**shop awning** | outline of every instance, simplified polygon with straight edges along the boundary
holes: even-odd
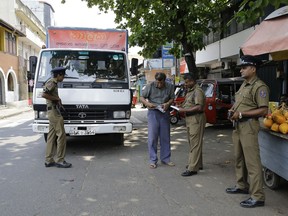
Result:
[[[256,29],[250,36],[247,40],[241,47],[242,52],[246,55],[254,55],[271,54],[273,60],[288,60],[288,5],[275,11],[268,16]]]

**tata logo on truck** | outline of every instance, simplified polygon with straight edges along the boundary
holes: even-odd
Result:
[[[77,104],[76,107],[78,109],[89,109],[89,106],[87,105],[81,104]]]

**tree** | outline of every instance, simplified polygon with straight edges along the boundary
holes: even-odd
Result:
[[[181,56],[179,46],[182,45],[183,51],[189,72],[197,74],[194,53],[198,50],[204,49],[205,45],[203,41],[204,35],[208,35],[212,31],[216,31],[219,26],[212,24],[211,20],[215,23],[220,22],[219,12],[228,6],[229,0],[148,0],[86,0],[88,7],[98,6],[100,10],[106,12],[111,9],[116,15],[115,21],[119,28],[129,29],[131,33],[129,40],[129,46],[139,46],[143,48],[140,54],[149,59],[156,51],[158,47],[172,41],[174,46],[169,52],[177,57]]]
[[[181,56],[179,46],[182,45],[183,52],[188,68],[189,72],[197,74],[197,66],[196,68],[194,53],[198,50],[205,48],[205,44],[203,38],[211,32],[215,32],[221,29],[221,12],[233,5],[240,5],[239,10],[236,10],[234,18],[239,22],[243,22],[254,21],[261,16],[269,3],[276,8],[282,3],[286,3],[287,0],[214,0],[122,0],[81,0],[87,2],[87,7],[98,6],[100,10],[106,12],[111,9],[116,15],[115,21],[119,28],[129,29],[131,33],[129,40],[129,46],[139,46],[143,48],[140,54],[149,59],[157,50],[160,46],[173,41],[174,47],[169,52],[177,57]],[[63,4],[66,0],[61,0]]]
[[[281,6],[283,5],[287,5],[287,0],[245,0],[243,1],[242,1],[239,7],[239,9],[236,14],[235,12],[234,20],[235,18],[237,22],[246,23],[246,22],[251,23],[253,22],[264,15],[265,8],[266,8],[270,5],[277,9]]]

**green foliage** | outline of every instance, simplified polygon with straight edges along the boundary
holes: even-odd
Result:
[[[213,1],[207,0],[127,0],[85,0],[89,7],[96,5],[103,11],[112,10],[116,15],[115,23],[121,28],[129,29],[131,33],[129,40],[129,46],[141,46],[143,49],[141,53],[144,57],[151,57],[158,47],[168,42],[173,42],[176,47],[171,51],[175,55],[180,56],[179,45],[185,46],[186,52],[195,52],[196,50],[204,48],[203,36],[208,34],[211,30],[216,31],[215,26],[209,24],[212,19],[216,23],[220,18],[219,13],[223,8],[227,7],[229,0],[215,0]]]
[[[174,42],[174,48],[169,51],[177,57],[181,56],[180,46],[181,44],[184,53],[190,54],[186,59],[189,71],[197,71],[193,54],[196,51],[205,48],[203,37],[212,31],[215,32],[219,31],[221,19],[220,12],[235,4],[236,0],[144,0],[81,0],[87,2],[88,7],[96,6],[102,11],[106,12],[111,9],[116,14],[115,22],[119,28],[130,29],[129,47],[138,46],[143,48],[139,54],[146,58],[150,58],[158,47],[168,42]],[[236,21],[244,23],[249,21],[253,22],[263,14],[264,9],[268,4],[272,4],[276,9],[282,3],[287,3],[287,0],[243,0],[240,4],[239,10],[235,14]],[[65,0],[60,1],[65,2]]]
[[[237,22],[244,23],[252,23],[260,17],[264,15],[264,11],[266,7],[270,5],[277,9],[282,5],[287,5],[287,0],[244,0],[240,5],[239,9],[236,14],[235,12],[234,20],[235,18]]]

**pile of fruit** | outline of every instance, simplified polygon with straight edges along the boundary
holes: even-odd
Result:
[[[283,134],[287,134],[288,132],[288,108],[286,104],[284,103],[279,106],[279,107],[272,111],[272,113],[267,115],[264,119],[263,122],[264,126],[275,132],[280,132]]]

